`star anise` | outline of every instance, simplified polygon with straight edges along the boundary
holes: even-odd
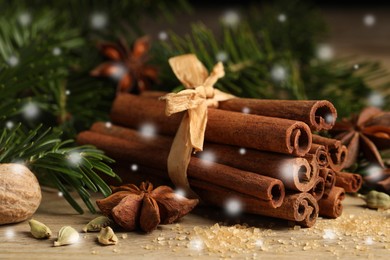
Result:
[[[374,107],[366,107],[359,115],[355,115],[348,119],[344,119],[340,122],[336,123],[332,130],[330,132],[335,135],[335,138],[341,140],[342,143],[348,147],[348,153],[346,161],[345,168],[352,166],[356,162],[360,152],[368,162],[372,163],[384,168],[384,163],[378,150],[390,149],[390,112],[386,112]]]
[[[109,61],[103,63],[90,72],[92,76],[96,76],[109,77],[118,80],[117,92],[129,92],[137,94],[151,87],[151,84],[157,81],[157,69],[150,65],[146,64],[148,58],[147,54],[150,48],[150,44],[148,36],[136,39],[130,51],[124,39],[120,39],[118,43],[100,43],[98,47],[103,55],[109,59]]]
[[[128,184],[121,186],[112,188],[113,194],[105,199],[97,200],[96,202],[104,216],[112,217],[116,223],[126,230],[131,231],[139,228],[145,232],[149,232],[153,230],[160,224],[169,224],[176,221],[191,211],[198,203],[198,199],[189,199],[177,194],[169,186],[160,186],[154,189],[152,184],[148,182],[144,182],[138,187],[133,184]]]

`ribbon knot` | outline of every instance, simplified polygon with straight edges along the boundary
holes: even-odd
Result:
[[[195,195],[191,190],[187,178],[187,170],[191,157],[193,151],[203,151],[204,136],[207,122],[207,113],[208,107],[218,107],[218,102],[229,99],[234,98],[234,96],[218,90],[213,87],[219,78],[224,77],[224,68],[222,63],[220,62],[215,65],[210,75],[204,65],[192,54],[187,54],[169,59],[169,63],[176,76],[185,87],[186,89],[177,93],[170,93],[160,98],[166,101],[166,115],[169,116],[175,113],[186,111],[183,116],[182,120],[171,147],[168,159],[168,173],[173,183],[177,186],[184,189],[191,196]]]

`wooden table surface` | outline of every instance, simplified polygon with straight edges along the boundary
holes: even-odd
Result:
[[[56,192],[44,191],[42,204],[34,216],[34,219],[41,221],[50,227],[53,233],[52,238],[45,240],[37,240],[30,235],[28,221],[16,224],[0,226],[0,259],[108,259],[113,257],[120,259],[213,259],[223,258],[244,259],[325,259],[329,258],[342,259],[387,259],[390,255],[390,210],[384,211],[370,210],[364,207],[364,203],[361,199],[354,197],[348,197],[344,202],[344,211],[342,217],[335,220],[319,218],[315,226],[309,229],[303,229],[290,225],[284,221],[250,215],[242,216],[241,221],[250,224],[247,228],[242,230],[250,231],[245,235],[243,241],[220,248],[225,243],[229,243],[227,236],[232,233],[223,233],[222,223],[220,230],[214,234],[219,239],[218,246],[213,245],[207,246],[208,242],[215,243],[217,238],[201,237],[202,233],[194,230],[209,231],[211,226],[223,219],[219,214],[222,210],[201,208],[185,217],[176,224],[160,226],[153,233],[146,234],[131,232],[116,232],[119,239],[119,244],[111,246],[101,246],[97,241],[97,233],[81,233],[82,228],[85,224],[96,216],[89,213],[81,215],[76,214],[63,198],[59,197]],[[58,230],[64,225],[70,225],[80,232],[80,239],[76,244],[54,248],[53,243],[56,239]],[[192,242],[199,238],[203,241],[200,245]],[[253,227],[258,227],[256,234]]]

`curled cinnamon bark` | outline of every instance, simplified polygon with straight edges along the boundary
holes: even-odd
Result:
[[[245,114],[217,109],[208,109],[208,118],[205,136],[206,141],[240,146],[265,151],[269,151],[300,156],[304,156],[309,151],[312,141],[310,129],[305,123],[286,119],[276,118]],[[153,124],[159,134],[174,135],[181,121],[181,114],[175,114],[167,118],[164,113],[165,107],[164,103],[150,98],[145,98],[128,94],[120,94],[114,101],[111,113],[111,119],[114,123],[135,129],[139,129],[144,124]]]
[[[219,103],[219,109],[242,112],[244,109],[249,111],[249,113],[265,116],[283,118],[300,121],[302,121],[309,125],[311,129],[315,131],[324,130],[328,130],[332,128],[337,118],[337,112],[334,106],[330,102],[325,100],[317,101],[277,100],[257,99],[236,98],[225,101]]]
[[[358,174],[349,173],[345,172],[335,172],[336,176],[336,181],[335,185],[339,187],[342,187],[345,191],[346,192],[356,192],[361,188],[363,181],[362,176]]]
[[[313,187],[309,192],[316,200],[316,201],[320,200],[323,196],[325,188],[325,181],[322,177],[318,177],[315,182],[315,183]]]
[[[318,163],[319,167],[326,167],[329,165],[328,158],[328,154],[327,150],[325,146],[319,144],[313,143],[309,151],[309,154],[314,155]]]
[[[341,216],[343,209],[342,200],[344,200],[345,196],[345,192],[343,188],[338,187],[334,186],[336,187],[333,187],[327,198],[324,198],[318,201],[319,207],[320,208],[319,213],[322,217],[323,216],[331,218],[336,218],[340,216]]]
[[[346,162],[348,150],[346,146],[342,145],[341,141],[335,139],[323,137],[315,134],[312,136],[313,140],[313,144],[317,144],[325,146],[325,147],[327,151],[327,158],[329,165],[329,167],[335,171],[341,171],[344,167],[346,164]]]
[[[319,176],[325,180],[323,198],[326,198],[329,194],[331,190],[335,185],[336,181],[336,175],[334,171],[328,168],[321,168],[319,172]]]
[[[287,195],[286,196],[281,206],[277,208],[268,208],[259,206],[257,201],[250,197],[235,193],[211,184],[206,185],[200,184],[194,180],[192,183],[193,188],[204,202],[220,207],[224,207],[226,202],[230,199],[235,199],[241,202],[244,212],[294,221],[305,227],[313,226],[318,216],[318,205],[316,200],[308,193],[298,193]]]
[[[265,200],[269,200],[274,207],[278,207],[282,203],[284,195],[284,185],[280,180],[237,169],[232,167],[196,158],[192,158],[188,168],[188,176],[212,183]],[[88,131],[78,134],[77,141],[80,144],[92,144],[103,150],[110,156],[118,160],[124,160],[143,165],[150,165],[166,172],[167,164],[166,158],[169,152],[169,147],[159,147],[156,142],[149,140],[145,140],[141,138],[133,138],[123,139],[94,132]],[[127,129],[123,129],[123,131],[132,131]],[[132,136],[137,137],[137,135]]]

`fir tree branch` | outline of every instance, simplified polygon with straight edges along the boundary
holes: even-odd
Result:
[[[111,190],[98,174],[99,173],[120,179],[106,164],[114,161],[92,146],[88,145],[80,146],[72,146],[72,140],[61,141],[61,133],[48,128],[44,131],[39,130],[41,127],[28,131],[24,131],[20,124],[10,129],[5,127],[2,132],[0,138],[0,163],[22,163],[32,170],[36,175],[40,181],[47,185],[53,186],[59,189],[62,193],[64,197],[79,213],[83,212],[81,208],[75,201],[70,193],[73,190],[77,191],[80,196],[91,212],[95,212],[95,208],[91,202],[89,190],[93,192],[100,192],[105,196],[111,195]]]

